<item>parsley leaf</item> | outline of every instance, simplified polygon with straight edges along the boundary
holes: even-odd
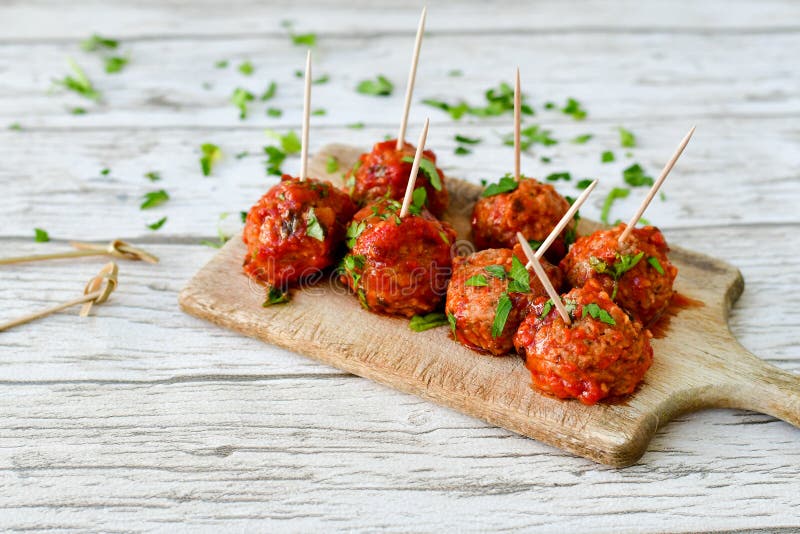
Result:
[[[424,157],[422,157],[420,161],[419,169],[426,175],[430,183],[435,190],[441,191],[442,187],[441,180],[435,164],[430,160]],[[404,162],[413,164],[414,157],[410,156],[406,156],[401,160]]]
[[[447,317],[452,334],[455,335],[456,331],[456,320],[455,316],[451,313],[447,312]]]
[[[307,221],[306,234],[311,237],[320,241],[324,241],[325,237],[324,229],[319,222],[314,212],[314,208],[310,208],[307,215]]]
[[[16,122],[14,123],[13,123],[8,126],[8,130],[17,131],[22,131],[23,128],[22,127],[20,123]]]
[[[590,140],[594,137],[593,134],[584,134],[576,137],[572,139],[572,142],[576,144],[584,144]]]
[[[220,61],[215,62],[214,67],[220,69],[227,68],[229,64],[229,60],[218,60]]]
[[[170,199],[169,195],[165,190],[161,189],[161,190],[145,193],[143,202],[141,203],[140,208],[141,210],[150,209],[158,206],[164,203]]]
[[[272,81],[267,88],[260,97],[260,101],[266,101],[272,99],[275,95],[277,90],[277,86],[276,82]]]
[[[147,172],[144,176],[149,180],[152,182],[160,181],[161,179],[160,173],[155,171]]]
[[[267,116],[275,118],[277,118],[281,117],[283,113],[281,109],[272,107],[271,107],[266,110],[266,112]]]
[[[618,199],[622,199],[628,197],[630,190],[626,188],[620,188],[614,187],[608,194],[603,204],[600,217],[602,222],[607,225],[609,224],[609,216],[612,205]]]
[[[323,116],[327,113],[325,109],[321,108],[320,108],[312,111],[311,114],[313,116]]]
[[[516,190],[519,184],[511,175],[507,175],[499,179],[497,183],[488,185],[482,194],[482,197],[488,197],[503,193],[510,192]]]
[[[354,129],[358,130],[359,129],[363,129],[365,125],[364,124],[363,122],[359,122],[355,123],[352,123],[347,125],[346,127],[350,129]]]
[[[416,214],[420,214],[427,201],[427,190],[423,187],[418,187],[413,191],[412,196],[412,200],[411,204],[409,208],[409,213]]]
[[[304,34],[291,34],[292,43],[297,46],[308,46],[312,47],[316,45],[316,33],[306,33]]]
[[[155,231],[161,228],[166,222],[168,218],[166,216],[153,223],[147,225],[147,227],[151,230]]]
[[[562,113],[572,116],[573,119],[578,120],[583,120],[587,117],[587,112],[582,108],[580,103],[576,99],[572,98],[568,98],[566,105],[561,109]]]
[[[425,315],[414,315],[409,322],[409,328],[416,332],[420,332],[441,326],[447,325],[449,321],[445,313],[433,312]]]
[[[392,94],[394,87],[391,81],[382,75],[378,75],[375,80],[363,80],[357,85],[356,90],[359,93],[367,95],[380,96],[388,96]]]
[[[43,229],[39,228],[34,228],[35,236],[35,242],[43,243],[41,242],[49,242],[50,238],[48,232]]]
[[[463,146],[457,146],[454,150],[454,154],[459,155],[467,155],[472,153],[472,150],[469,149]]]
[[[104,62],[105,68],[105,72],[110,74],[119,72],[126,66],[129,61],[127,57],[114,56],[105,58]]]
[[[659,261],[656,257],[649,257],[647,261],[660,275],[664,275],[666,273],[665,272]]]
[[[505,268],[501,265],[490,265],[485,267],[484,266],[484,270],[494,277],[500,279],[506,279],[506,273]]]
[[[582,318],[584,318],[588,315],[595,319],[599,319],[603,323],[611,325],[615,325],[616,323],[612,316],[604,309],[595,303],[590,303],[583,306]]]
[[[267,156],[266,169],[268,175],[281,176],[282,174],[281,166],[286,157],[285,153],[277,147],[273,146],[267,146],[263,148]]]
[[[255,71],[253,64],[248,60],[238,65],[238,69],[240,73],[246,76],[250,76]]]
[[[339,171],[339,162],[337,158],[333,156],[328,156],[326,164],[326,172],[330,174]]]
[[[571,174],[568,172],[561,172],[559,173],[552,173],[547,176],[545,180],[553,182],[561,180],[566,181],[571,181]]]
[[[615,161],[615,156],[613,152],[611,151],[604,151],[601,155],[601,162],[603,163],[607,163]]]
[[[494,319],[491,330],[491,334],[493,338],[499,337],[503,332],[509,314],[512,308],[512,302],[506,293],[502,293],[499,297]]]
[[[529,149],[533,145],[538,143],[544,146],[552,146],[559,142],[552,137],[552,131],[544,129],[537,125],[532,125],[520,130],[520,149],[524,151]],[[503,136],[503,143],[507,146],[514,146],[514,140],[513,133]]]
[[[201,145],[201,151],[202,155],[200,159],[201,170],[204,176],[210,176],[213,166],[222,156],[222,151],[218,146],[210,143],[205,143]]]
[[[530,293],[530,276],[524,264],[515,256],[512,259],[512,266],[509,275],[511,279],[508,286],[508,291],[516,293]]]
[[[465,286],[472,287],[483,287],[488,286],[488,281],[483,274],[478,274],[468,278],[465,282]]]
[[[283,135],[273,130],[266,130],[266,134],[280,141],[281,147],[286,154],[293,154],[301,152],[301,143],[299,137],[294,131],[290,131]]]
[[[281,289],[274,286],[270,286],[267,292],[267,298],[262,305],[262,307],[267,307],[275,304],[279,304],[289,302],[288,292],[286,292]]]
[[[632,148],[636,146],[636,139],[633,133],[624,128],[620,127],[618,129],[620,136],[620,146],[627,148]]]
[[[81,48],[88,53],[102,49],[116,49],[120,42],[117,40],[102,37],[97,34],[93,34],[93,35],[81,42]]]
[[[458,134],[453,137],[457,143],[470,144],[478,144],[483,140],[480,138],[472,138]]]
[[[588,178],[580,180],[576,185],[576,188],[583,190],[590,186],[593,181],[592,179]]]
[[[542,311],[539,317],[540,321],[544,320],[551,311],[554,306],[552,299],[550,299],[545,302]]]
[[[466,114],[482,118],[502,115],[507,112],[513,112],[514,106],[514,89],[507,83],[501,82],[498,87],[489,89],[484,92],[485,106],[473,106],[463,100],[454,104],[434,99],[424,99],[421,103],[442,110],[449,114],[453,120],[459,120]],[[526,95],[522,95],[521,113],[527,115],[533,115],[534,111],[526,102]]]
[[[366,228],[366,223],[363,221],[360,222],[352,221],[348,226],[346,230],[347,244],[348,248],[352,249],[355,244],[357,239]]]
[[[623,170],[623,180],[629,185],[634,187],[647,186],[652,186],[655,180],[650,176],[646,175],[642,167],[637,163],[634,164]]]
[[[85,98],[96,101],[100,101],[100,94],[95,88],[83,70],[71,59],[69,59],[69,64],[73,72],[74,76],[68,75],[60,80],[56,80],[54,83],[62,86],[66,89],[72,91]]]
[[[239,118],[242,119],[246,118],[247,114],[247,103],[254,101],[255,97],[252,93],[242,88],[237,87],[234,91],[231,97],[231,101],[239,110]]]

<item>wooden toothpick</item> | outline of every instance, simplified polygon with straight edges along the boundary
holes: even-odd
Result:
[[[580,208],[597,185],[598,180],[594,180],[581,194],[573,203],[548,236],[542,243],[536,251],[535,256],[537,260],[541,259],[555,239],[556,239],[573,218],[575,214]],[[526,267],[529,268],[533,265],[530,261]]]
[[[0,265],[6,265],[20,263],[57,259],[74,258],[105,255],[117,258],[138,261],[143,261],[154,264],[159,262],[158,257],[120,240],[115,240],[106,245],[101,245],[89,243],[75,242],[68,243],[77,250],[46,254],[15,257],[0,259]]]
[[[308,162],[309,125],[310,117],[311,80],[312,79],[311,56],[311,50],[309,49],[306,62],[304,97],[303,120],[302,124],[301,145],[301,161],[300,180],[304,180],[307,178]]]
[[[418,62],[424,30],[426,15],[426,7],[423,7],[417,31],[408,78],[404,104],[396,145],[396,150],[401,150],[404,144],[408,118],[413,92]]]
[[[87,316],[93,304],[101,304],[107,301],[110,295],[116,288],[118,281],[118,269],[117,264],[113,262],[109,262],[99,273],[88,282],[84,290],[84,295],[80,297],[47,309],[27,315],[12,321],[0,325],[0,332],[29,322],[79,304],[84,304],[79,315],[83,317]]]
[[[520,163],[521,151],[521,100],[520,77],[520,72],[518,66],[516,70],[514,101],[514,177],[517,182],[519,182],[521,174],[521,167]]]
[[[628,225],[618,239],[618,243],[621,245],[625,242],[663,183],[690,140],[697,126],[693,126],[680,143],[675,152],[665,166],[644,200],[628,223]]]
[[[429,126],[429,118],[426,118],[424,125],[417,144],[416,152],[408,182],[401,210],[399,216],[402,218],[406,216],[411,202],[418,172],[424,149]]]
[[[517,232],[517,238],[525,254],[533,268],[536,275],[539,279],[563,320],[567,325],[571,325],[571,319],[558,293],[553,286],[531,248],[528,242],[521,232]]]

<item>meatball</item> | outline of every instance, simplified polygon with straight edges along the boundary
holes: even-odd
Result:
[[[445,309],[450,319],[454,337],[457,341],[474,350],[500,356],[513,351],[513,336],[535,297],[546,295],[545,291],[532,269],[524,270],[527,260],[520,246],[516,245],[515,249],[489,249],[477,252],[465,257],[456,257],[453,261],[453,273],[448,287]],[[559,269],[543,259],[541,263],[555,287],[561,287],[562,277]],[[505,301],[504,308],[510,309],[503,325],[501,300]]]
[[[426,209],[418,207],[401,219],[399,214],[401,207],[399,202],[387,198],[359,210],[347,230],[351,250],[344,258],[340,267],[341,280],[355,292],[364,307],[376,313],[410,317],[416,314],[429,313],[438,307],[445,293],[451,270],[451,247],[455,242],[456,232],[450,225],[434,218]]]
[[[519,183],[513,190],[494,194],[488,188],[474,206],[472,220],[472,228],[473,240],[478,249],[491,248],[512,248],[517,242],[516,233],[521,232],[530,240],[543,242],[569,209],[569,202],[557,192],[553,186],[541,183],[534,179],[521,177]],[[574,235],[574,223],[570,223],[548,249],[546,256],[551,262],[557,263],[566,253],[568,235]],[[512,177],[501,178],[501,184],[515,184]]]
[[[650,343],[651,333],[616,305],[597,280],[591,279],[582,287],[573,289],[562,297],[573,321],[571,325],[567,325],[545,297],[538,298],[514,337],[514,345],[531,373],[533,386],[543,392],[562,398],[575,398],[590,406],[604,398],[626,395],[633,392],[652,363],[653,353]]]
[[[328,182],[309,178],[304,180],[284,175],[279,183],[274,186],[252,207],[247,216],[243,232],[243,238],[248,250],[244,260],[244,270],[250,277],[274,287],[284,289],[288,286],[333,264],[336,251],[344,239],[346,225],[355,211],[355,207],[349,196]]]
[[[598,231],[578,239],[560,265],[571,287],[581,287],[590,279],[597,279],[616,303],[645,325],[651,324],[669,305],[673,292],[673,285],[678,270],[667,258],[668,246],[662,234],[657,228],[650,226],[634,229],[624,244],[620,245],[617,240],[627,225],[621,224],[612,229]]]
[[[346,175],[345,182],[354,201],[360,206],[385,197],[401,201],[404,196],[416,151],[413,145],[406,142],[401,150],[396,150],[396,139],[375,144],[371,152],[362,154],[351,170]],[[445,175],[436,165],[436,156],[431,150],[424,150],[423,159],[428,161],[421,164],[415,186],[425,188],[427,195],[427,207],[431,213],[437,217],[441,217],[448,207],[449,196],[445,186]],[[438,176],[432,181],[428,173],[435,169]]]

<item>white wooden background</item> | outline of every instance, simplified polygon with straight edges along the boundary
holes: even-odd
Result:
[[[298,31],[317,31],[316,73],[330,73],[329,84],[314,86],[314,105],[329,112],[312,120],[311,150],[333,141],[367,146],[395,129],[419,5],[410,2],[176,1],[7,0],[0,3],[0,232],[1,256],[51,251],[70,239],[104,240],[119,237],[145,246],[163,258],[158,266],[122,263],[119,291],[86,321],[65,313],[0,335],[0,528],[14,530],[37,528],[111,531],[229,529],[408,531],[456,530],[675,531],[800,528],[800,430],[761,414],[722,410],[686,415],[662,428],[637,466],[622,470],[608,468],[188,317],[177,309],[177,292],[215,250],[198,243],[215,237],[219,213],[244,210],[271,184],[259,155],[267,126],[283,131],[299,127],[303,49],[292,45],[279,21],[293,20]],[[800,4],[790,0],[584,2],[431,2],[415,97],[482,99],[482,90],[510,78],[517,63],[534,103],[576,96],[591,114],[583,124],[555,112],[535,117],[564,140],[589,131],[597,136],[585,145],[563,143],[550,149],[551,165],[527,156],[523,169],[534,175],[564,170],[603,181],[585,215],[597,218],[602,199],[630,160],[601,166],[599,153],[618,146],[616,126],[626,126],[640,138],[634,159],[655,173],[691,124],[699,130],[648,217],[664,229],[670,241],[726,260],[741,268],[748,287],[731,316],[731,328],[746,347],[780,367],[800,373],[800,209]],[[448,173],[469,179],[494,178],[510,169],[511,155],[496,136],[509,130],[509,117],[454,123],[440,111],[415,105],[410,132],[416,132],[427,113],[433,118],[429,141]],[[70,297],[100,268],[100,260],[86,260],[0,268],[0,320]],[[79,60],[106,98],[98,107],[50,89],[52,78],[64,76],[68,55]],[[77,43],[94,31],[121,39],[132,63],[119,75],[104,75],[98,58],[81,51]],[[236,85],[258,92],[272,79],[280,85],[273,105],[284,110],[282,119],[268,119],[260,103],[247,121],[240,121],[228,98]],[[355,94],[355,84],[382,72],[398,85],[393,96],[384,99]],[[202,142],[217,142],[228,155],[208,179],[199,174],[198,149]],[[163,186],[173,199],[157,210],[139,211],[141,194]],[[484,137],[472,156],[453,156],[455,133]],[[49,230],[53,243],[33,243],[33,227]],[[636,191],[612,216],[628,214],[642,194]],[[247,79],[234,68],[248,58],[257,70]],[[165,214],[170,219],[158,233],[144,227]],[[160,170],[164,181],[150,185],[142,175]],[[88,115],[72,116],[67,109],[86,104]],[[213,68],[221,58],[232,61],[227,70]],[[361,131],[344,127],[359,120],[368,125]],[[451,69],[464,70],[460,79],[446,76]],[[239,160],[232,155],[245,149],[253,155]],[[5,129],[18,121],[23,131]]]

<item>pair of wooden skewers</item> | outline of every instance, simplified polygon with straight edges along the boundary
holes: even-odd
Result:
[[[115,261],[111,261],[104,266],[96,276],[89,280],[84,289],[84,295],[44,310],[32,313],[0,325],[0,332],[52,314],[83,303],[79,315],[86,318],[93,305],[105,303],[118,284],[118,267]],[[106,246],[88,243],[70,242],[76,250],[64,252],[38,255],[33,255],[0,259],[0,265],[8,265],[29,262],[57,259],[97,256],[110,256],[114,258],[141,261],[154,264],[158,262],[157,257],[145,251],[120,240],[114,240]]]

